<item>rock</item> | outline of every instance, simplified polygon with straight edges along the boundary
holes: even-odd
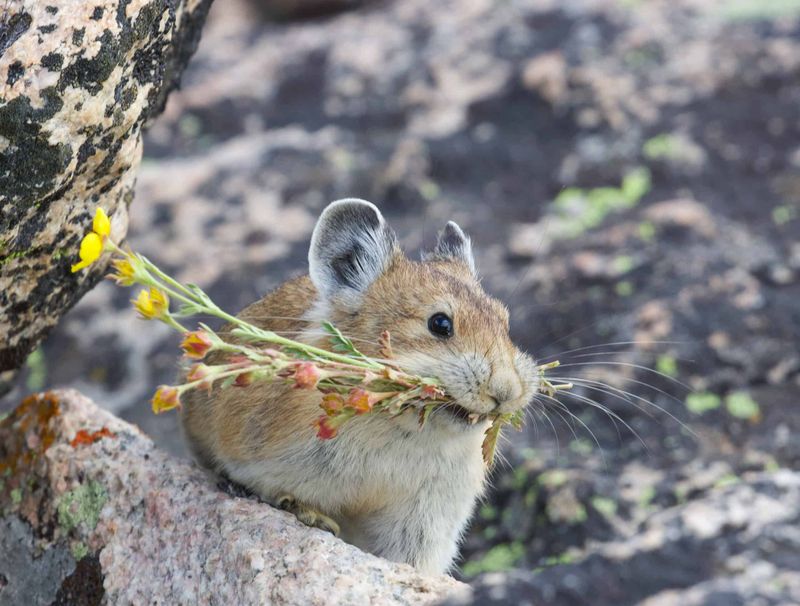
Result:
[[[554,565],[533,573],[521,571],[485,574],[474,581],[474,595],[448,600],[447,605],[466,604],[558,604],[564,606],[638,604],[650,606],[678,606],[700,604],[787,604],[800,602],[800,582],[796,572],[800,566],[800,472],[782,470],[775,473],[747,473],[739,482],[711,491],[701,499],[651,515],[635,535],[626,539],[594,545],[589,554],[571,563]]]
[[[366,4],[366,0],[253,0],[253,4],[267,17],[277,20],[298,20],[322,17],[348,10],[354,9]]]
[[[467,592],[467,587],[448,577],[424,577],[409,566],[391,563],[360,551],[327,533],[301,525],[292,516],[252,499],[236,498],[215,487],[214,480],[195,467],[168,457],[136,428],[103,411],[76,391],[64,390],[29,397],[0,424],[0,580],[0,604],[98,603],[317,604],[427,604]]]
[[[0,160],[0,372],[18,368],[47,331],[104,273],[103,263],[79,274],[71,274],[81,239],[90,224],[96,208],[101,207],[111,216],[113,237],[119,242],[126,234],[135,178],[142,154],[142,129],[162,108],[197,44],[210,0],[148,0],[132,3],[125,0],[99,0],[79,6],[67,0],[10,0],[0,21]]]

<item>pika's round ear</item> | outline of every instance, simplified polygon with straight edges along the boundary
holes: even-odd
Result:
[[[387,224],[377,207],[371,203],[360,199],[344,199],[333,202],[327,206],[319,218],[313,232],[308,257],[310,278],[324,300],[334,299],[348,306],[357,307],[363,293],[388,266],[392,259],[399,251],[395,234]]]
[[[424,260],[450,260],[459,261],[465,263],[473,275],[477,275],[470,239],[454,221],[449,221],[443,230],[439,233],[436,246],[432,252],[422,254]]]

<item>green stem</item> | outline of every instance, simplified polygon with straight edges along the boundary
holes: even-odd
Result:
[[[271,331],[266,331],[227,313],[208,300],[203,300],[189,289],[163,272],[145,257],[139,254],[139,259],[149,272],[154,273],[158,280],[151,278],[147,281],[147,285],[161,288],[174,298],[189,304],[195,305],[203,312],[227,321],[263,340],[268,342],[301,350],[308,354],[359,367],[374,370],[383,370],[384,366],[379,363],[338,354],[330,351],[282,337]],[[117,247],[115,250],[126,256],[130,255]]]

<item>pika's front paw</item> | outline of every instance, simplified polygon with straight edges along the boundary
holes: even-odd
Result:
[[[340,530],[339,526],[333,519],[318,511],[301,503],[291,495],[284,495],[279,497],[275,500],[274,505],[278,508],[291,513],[301,522],[307,526],[314,527],[330,532],[335,536],[339,536]]]

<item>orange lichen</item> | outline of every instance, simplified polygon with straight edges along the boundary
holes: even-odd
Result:
[[[112,432],[106,427],[102,427],[101,429],[93,432],[90,432],[84,429],[78,431],[70,444],[74,449],[81,445],[90,445],[104,438],[117,438],[116,434]]]
[[[56,436],[50,422],[54,417],[60,414],[59,402],[54,394],[49,392],[42,394],[35,394],[24,399],[19,406],[0,422],[0,476],[14,474],[18,468],[29,466],[35,458],[43,453],[54,443]]]

